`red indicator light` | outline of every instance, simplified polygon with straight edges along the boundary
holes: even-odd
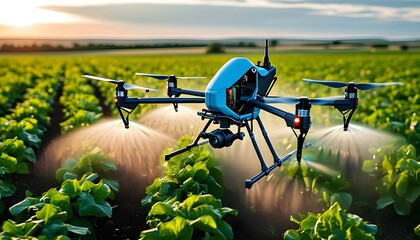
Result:
[[[294,119],[294,127],[296,128],[300,128],[300,119],[297,115]]]
[[[118,103],[118,98],[115,98],[114,101],[116,103]]]

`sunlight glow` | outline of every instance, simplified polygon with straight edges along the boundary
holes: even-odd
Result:
[[[76,22],[80,20],[76,17],[68,14],[60,13],[52,11],[39,8],[39,4],[36,3],[36,1],[11,1],[6,4],[3,4],[0,9],[0,24],[7,25],[15,27],[24,27],[29,26],[34,24],[47,23],[65,23]]]

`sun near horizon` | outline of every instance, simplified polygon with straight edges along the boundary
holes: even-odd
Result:
[[[47,10],[41,8],[41,2],[33,1],[10,1],[6,4],[3,4],[0,10],[0,24],[9,26],[10,27],[19,28],[30,27],[36,24],[46,24],[67,23],[76,22],[80,20],[80,19],[73,15]]]

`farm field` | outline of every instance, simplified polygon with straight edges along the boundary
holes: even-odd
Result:
[[[205,106],[184,104],[176,114],[171,106],[141,105],[132,113],[130,130],[125,129],[114,106],[115,87],[109,84],[81,78],[82,74],[101,76],[161,90],[157,92],[130,91],[128,96],[165,96],[166,82],[135,76],[135,72],[170,74],[181,76],[205,76],[204,80],[178,81],[178,87],[202,90],[222,65],[233,57],[246,57],[255,63],[262,60],[262,54],[251,53],[210,55],[192,53],[188,55],[95,56],[87,55],[14,55],[0,56],[0,215],[3,237],[43,236],[47,239],[89,237],[120,239],[158,239],[162,231],[167,231],[181,239],[198,238],[233,239],[281,239],[288,229],[301,229],[288,232],[288,239],[322,238],[321,224],[324,232],[345,225],[351,230],[336,232],[339,239],[347,234],[384,239],[415,239],[420,237],[420,52],[330,52],[277,52],[270,55],[271,64],[277,67],[277,81],[271,95],[325,97],[343,94],[343,90],[302,82],[302,78],[363,82],[403,82],[405,86],[392,86],[359,92],[359,105],[348,132],[342,132],[341,115],[332,108],[312,106],[312,126],[308,139],[314,145],[304,150],[304,159],[300,165],[292,158],[249,190],[244,188],[244,181],[259,171],[257,158],[248,140],[237,141],[228,149],[214,150],[204,146],[165,163],[161,154],[193,140],[204,124],[195,113]],[[273,138],[277,152],[287,154],[296,145],[293,132],[285,127],[284,120],[263,113],[262,119],[268,123],[268,134]],[[212,212],[189,212],[191,202]],[[295,108],[285,105],[277,105],[292,113]],[[350,213],[362,217],[364,222],[354,220]],[[312,231],[317,223],[318,234]]]

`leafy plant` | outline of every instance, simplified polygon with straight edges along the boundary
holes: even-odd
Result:
[[[141,239],[187,239],[198,238],[233,239],[233,232],[230,226],[222,218],[227,214],[237,215],[236,211],[230,208],[222,207],[221,200],[223,193],[223,181],[219,163],[212,157],[207,147],[201,146],[173,158],[165,164],[166,175],[155,180],[146,190],[147,196],[141,201],[143,208],[150,209],[147,222],[152,229],[141,232]],[[178,148],[184,146],[191,142],[191,137],[186,136],[179,140]]]
[[[181,201],[186,198],[190,194],[211,194],[217,198],[221,198],[223,194],[223,180],[220,165],[215,158],[211,156],[210,152],[207,147],[201,146],[195,148],[184,154],[179,155],[173,158],[164,165],[166,172],[165,176],[155,179],[152,185],[146,188],[146,192],[147,196],[141,202],[144,208],[149,209],[155,203],[176,197],[176,200]],[[184,136],[180,140],[177,148],[185,146],[191,142],[191,137]]]
[[[111,170],[116,170],[115,162],[113,166],[106,157],[105,164],[100,164],[99,157],[101,153],[97,149],[83,156],[78,162],[80,165],[78,174],[67,172],[63,174],[63,181],[59,189],[53,188],[42,194],[42,197],[28,197],[10,208],[10,213],[18,220],[14,221],[10,219],[3,223],[1,236],[8,238],[25,238],[34,237],[42,239],[70,239],[77,236],[86,235],[92,233],[94,218],[108,217],[112,217],[112,207],[107,200],[111,198],[112,190],[97,173],[92,172],[93,168],[89,168],[92,162],[96,162],[95,166],[107,166],[106,169]],[[79,179],[78,177],[81,171],[86,171]]]
[[[222,207],[221,201],[209,194],[201,195],[196,195],[192,194],[182,202],[176,201],[176,197],[163,202],[158,202],[153,206],[148,215],[148,224],[154,228],[141,232],[141,239],[192,239],[195,232],[195,237],[200,236],[205,239],[233,239],[233,231],[229,224],[222,219],[227,214],[237,215],[236,211],[230,208]]]
[[[378,150],[374,156],[374,159],[365,161],[363,165],[363,171],[367,172],[373,175],[381,178],[378,184],[379,198],[377,201],[377,208],[382,209],[392,204],[396,213],[405,216],[410,214],[412,205],[413,204],[419,204],[420,188],[420,161],[416,155],[416,150],[413,145],[405,145],[395,150],[392,146],[385,147]]]
[[[118,192],[119,188],[119,184],[116,180],[115,172],[117,169],[115,162],[109,157],[104,155],[100,148],[96,148],[85,154],[79,158],[75,157],[69,159],[63,163],[61,168],[56,171],[56,180],[61,183],[68,179],[81,179],[84,174],[89,173],[93,173],[98,174],[101,180],[111,188],[111,200],[114,196],[114,192]]]
[[[317,163],[325,166],[328,168],[337,166],[337,158],[331,152],[327,152],[313,148],[307,149],[307,150],[307,151],[305,160],[300,163],[292,162],[287,162],[284,166],[285,172],[289,177],[300,180],[300,182],[304,184],[306,188],[311,190],[315,194],[320,195],[320,201],[324,201],[327,206],[331,206],[337,202],[345,209],[349,208],[352,202],[352,195],[347,192],[349,185],[348,181],[346,180],[338,170],[333,171],[332,169],[327,173],[317,168],[312,167],[310,164],[315,158]]]
[[[353,214],[348,213],[343,209],[342,209],[338,203],[334,203],[328,210],[320,214],[311,213],[299,215],[300,219],[299,220],[291,216],[291,221],[299,225],[299,230],[287,230],[284,234],[284,240],[323,239],[357,239],[366,240],[370,239],[375,240],[374,236],[377,232],[377,226],[373,224],[368,223],[358,216]]]

